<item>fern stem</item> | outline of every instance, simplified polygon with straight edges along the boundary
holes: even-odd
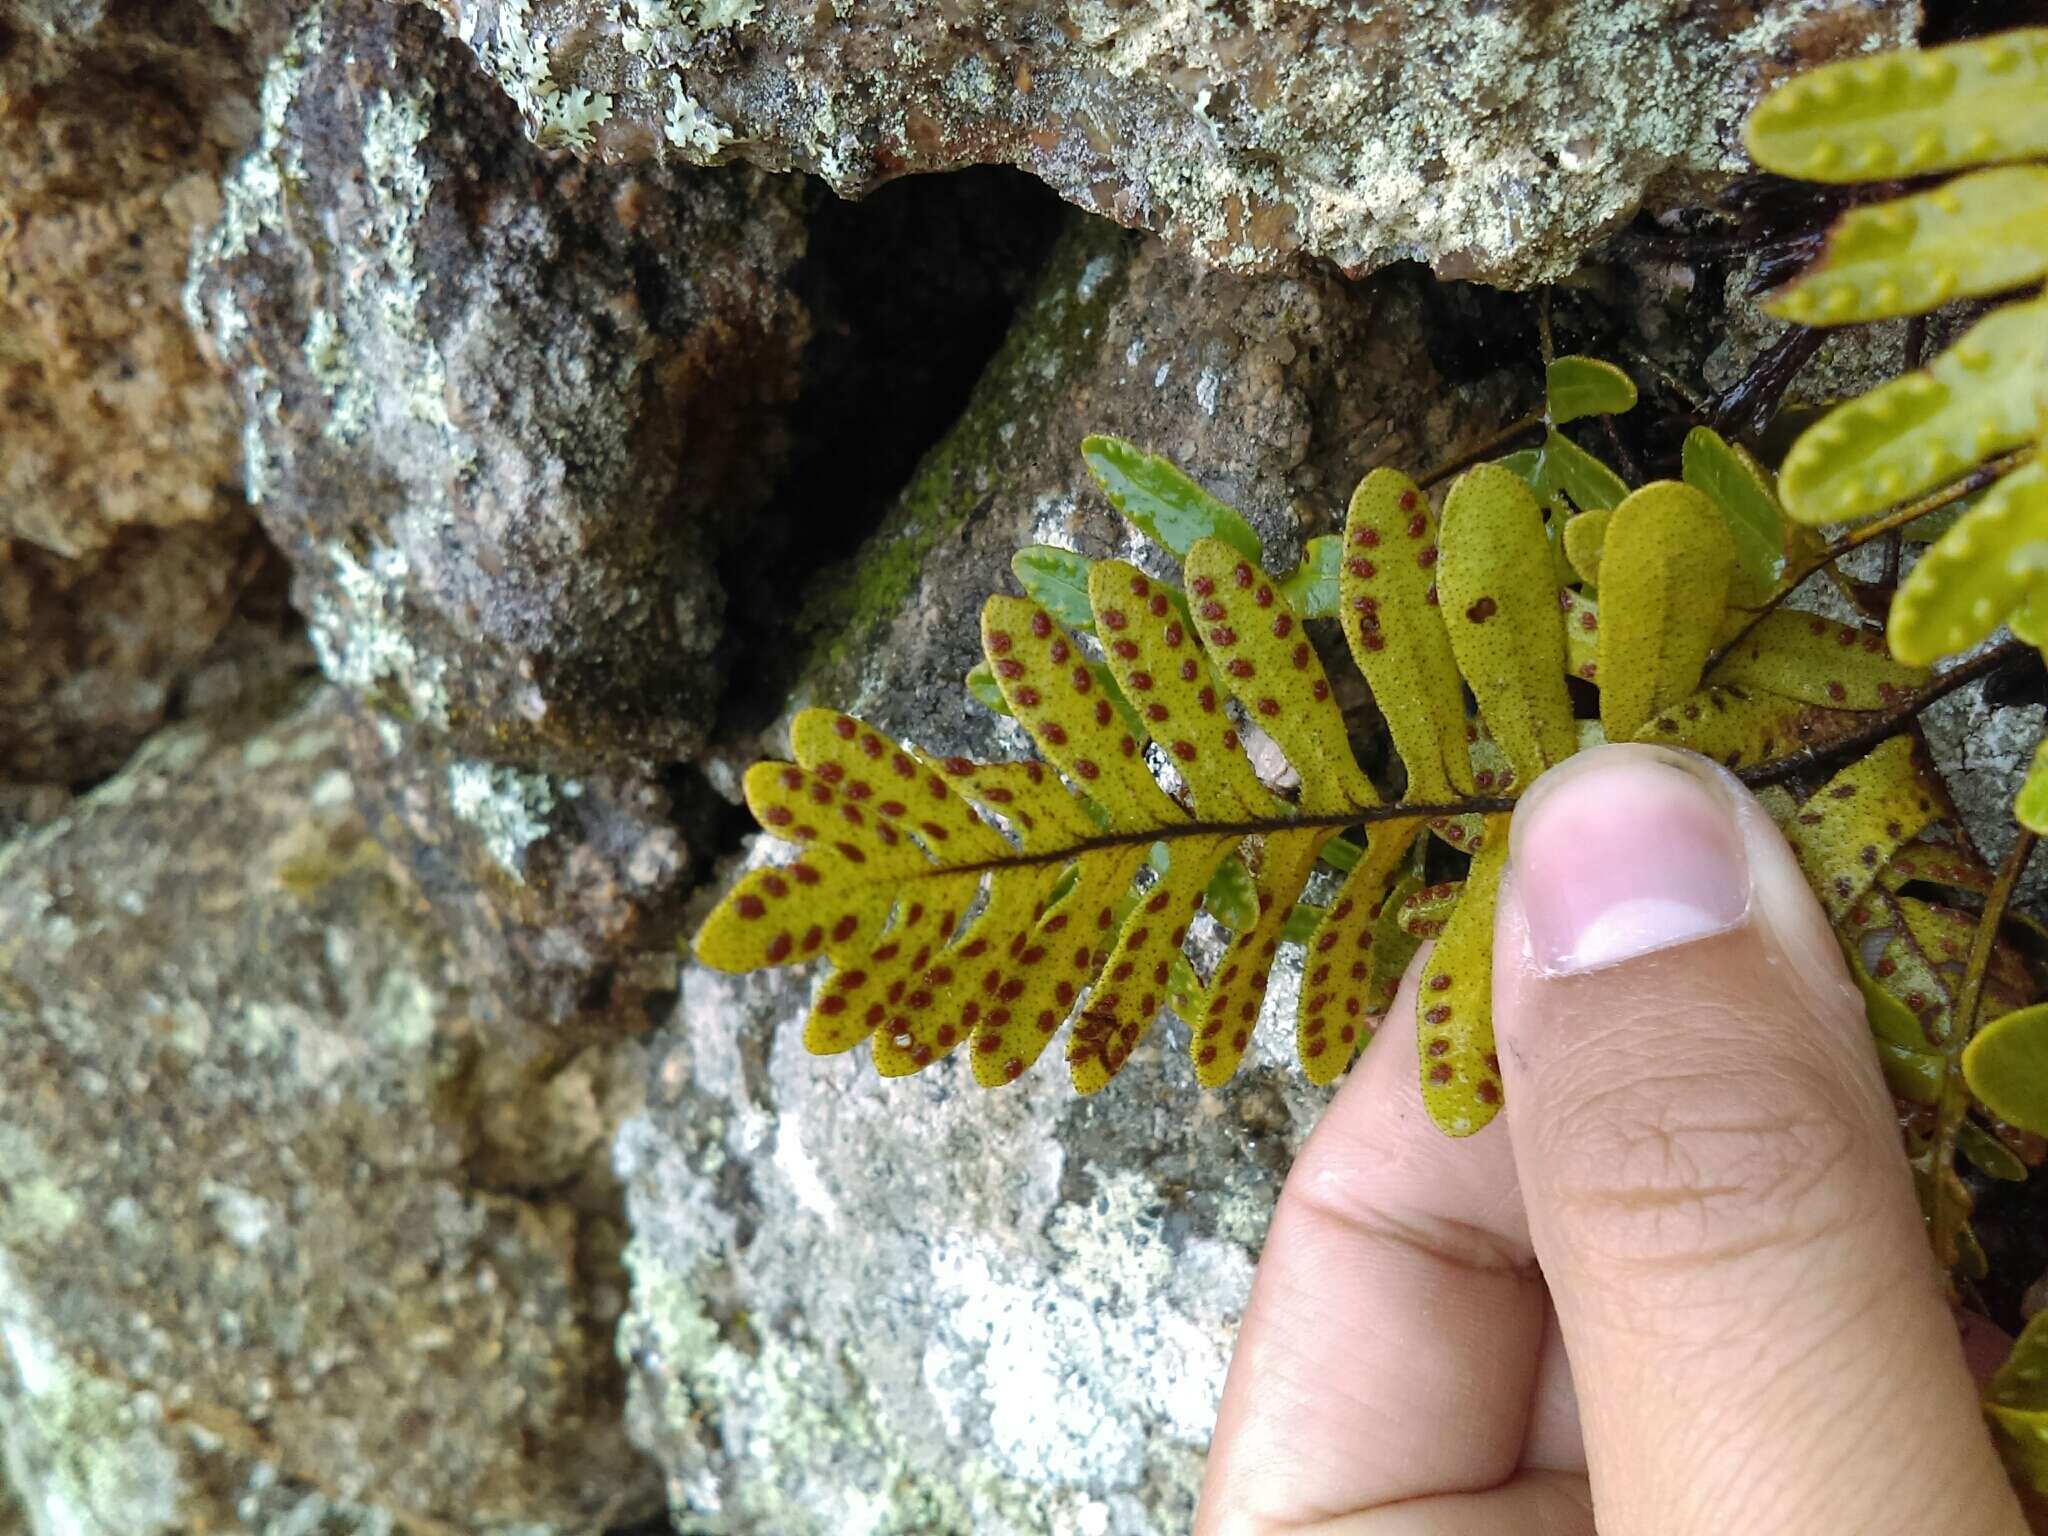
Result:
[[[1102,833],[1055,849],[1029,853],[1015,852],[983,863],[945,866],[948,873],[1062,863],[1095,851],[1190,838],[1261,836],[1294,831],[1444,820],[1470,815],[1497,815],[1514,811],[1518,799],[1508,796],[1474,797],[1438,804],[1394,803],[1330,812],[1288,814],[1231,821],[1191,820],[1181,824]],[[1950,669],[1854,731],[1801,751],[1736,770],[1736,777],[1753,789],[1825,769],[1843,758],[1854,756],[1897,733],[1935,701],[2031,652],[2031,647],[2015,640],[1983,652]]]
[[[2021,827],[2014,844],[2002,862],[1986,899],[1972,940],[1948,1038],[1943,1043],[1943,1077],[1931,1154],[1932,1195],[1929,1217],[1931,1242],[1944,1271],[1955,1266],[1958,1235],[1963,1217],[1949,1174],[1971,1097],[1961,1070],[1961,1055],[1975,1029],[1993,948],[2009,902],[2036,842],[2035,834]]]
[[[1738,771],[1737,776],[1752,789],[1783,782],[1808,772],[1823,769],[1845,757],[1853,756],[1891,737],[1940,699],[2032,653],[2032,648],[2020,641],[2009,641],[1981,652],[1946,670],[1890,708],[1876,714],[1862,727],[1819,745]]]
[[[1542,410],[1528,414],[1460,456],[1437,467],[1418,479],[1418,485],[1426,488],[1483,460],[1496,456],[1520,438],[1545,425],[1546,418]]]
[[[1785,573],[1777,590],[1763,604],[1748,610],[1750,617],[1744,628],[1709,657],[1708,670],[1730,653],[1770,613],[1779,607],[1808,579],[1860,547],[1977,492],[2034,458],[2035,449],[2020,449],[1990,461],[1960,480],[1853,530]]]

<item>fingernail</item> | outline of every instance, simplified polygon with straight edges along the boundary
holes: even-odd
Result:
[[[1741,832],[1729,793],[1706,761],[1654,747],[1600,747],[1552,770],[1532,785],[1511,822],[1510,861],[1536,965],[1551,974],[1570,975],[1620,963],[1644,954],[1696,941],[1740,925],[1749,908],[1749,879]]]

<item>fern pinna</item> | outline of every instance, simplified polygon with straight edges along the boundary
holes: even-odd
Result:
[[[1168,1006],[1186,1022],[1192,1075],[1207,1088],[1231,1078],[1254,1036],[1282,944],[1303,946],[1294,1049],[1312,1081],[1338,1077],[1370,1034],[1421,938],[1434,938],[1419,993],[1423,1093],[1433,1118],[1452,1135],[1478,1130],[1502,1103],[1490,1018],[1492,913],[1514,795],[1551,764],[1600,739],[1644,740],[1701,749],[1734,766],[1806,765],[1829,742],[1864,748],[1906,720],[1926,676],[1885,656],[1874,637],[1813,613],[1757,615],[1743,607],[1785,574],[1785,529],[1767,473],[1709,432],[1688,446],[1688,478],[1627,491],[1615,474],[1556,430],[1575,412],[1627,409],[1634,387],[1606,365],[1565,358],[1552,371],[1546,446],[1463,474],[1437,510],[1414,480],[1384,468],[1358,486],[1341,533],[1312,541],[1299,568],[1273,575],[1250,526],[1171,465],[1118,439],[1091,438],[1083,451],[1114,505],[1182,564],[1179,586],[1128,561],[1034,547],[1015,561],[1025,594],[991,596],[982,615],[984,662],[968,686],[1030,733],[1043,761],[989,763],[925,753],[845,714],[809,709],[793,723],[793,762],[757,764],[745,778],[749,805],[786,854],[743,875],[696,938],[700,959],[727,971],[826,958],[804,1033],[813,1052],[841,1052],[867,1040],[882,1075],[915,1073],[964,1048],[984,1086],[1015,1081],[1068,1025],[1066,1062],[1081,1093],[1106,1086]],[[1903,741],[1861,771],[1915,813],[1846,832],[1825,785],[1811,814],[1780,790],[1790,827],[1847,912],[1902,858],[1965,857]],[[1335,629],[1386,719],[1406,790],[1390,804],[1354,755],[1314,626]],[[1577,719],[1567,676],[1597,685],[1601,718]],[[1188,941],[1207,922],[1223,934],[1221,953]]]

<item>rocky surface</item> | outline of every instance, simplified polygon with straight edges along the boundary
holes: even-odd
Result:
[[[723,977],[677,961],[673,943],[747,851],[737,777],[807,702],[840,704],[936,751],[1021,755],[1023,736],[964,692],[980,603],[1031,541],[1163,566],[1112,514],[1078,457],[1085,433],[1113,431],[1168,454],[1248,515],[1278,568],[1334,523],[1364,469],[1459,461],[1537,403],[1539,338],[1628,360],[1647,391],[1611,451],[1668,470],[1686,409],[1754,399],[1758,364],[1803,346],[1742,294],[1826,210],[1770,190],[1638,228],[1581,260],[1641,200],[1702,196],[1731,168],[1735,126],[1757,89],[1798,64],[1904,35],[1911,0],[1202,7],[797,6],[790,0],[0,0],[0,1451],[6,1536],[617,1536],[952,1532],[1130,1536],[1186,1529],[1236,1320],[1285,1168],[1322,1107],[1272,1020],[1227,1090],[1199,1094],[1169,1019],[1104,1095],[1079,1100],[1052,1064],[991,1095],[952,1063],[908,1081],[801,1050],[806,977]],[[2026,691],[1935,711],[1926,732],[1991,850],[2042,708]],[[1897,366],[1899,326],[1821,348],[1790,398],[1855,389]],[[1403,259],[1520,282],[1572,272],[1539,298],[1437,282]],[[1363,758],[1385,761],[1363,690],[1349,683]],[[1282,955],[1270,1007],[1290,1009],[1298,977]]]
[[[360,804],[377,837],[405,863],[463,955],[466,968],[522,1007],[563,1027],[567,1042],[614,1038],[643,1032],[672,999],[680,902],[700,870],[680,825],[683,810],[656,780],[618,776],[563,777],[442,750],[366,712],[359,712],[348,733]]]
[[[178,689],[226,626],[260,561],[260,542],[239,495],[239,422],[225,386],[205,364],[179,303],[190,239],[218,213],[222,170],[253,130],[253,80],[240,47],[193,5],[122,9],[33,5],[0,7],[0,443],[0,777],[65,784],[103,777],[172,709]]]
[[[417,725],[464,753],[566,773],[620,770],[688,756],[704,738],[718,697],[722,594],[711,562],[765,495],[782,452],[780,410],[792,389],[806,322],[783,280],[804,249],[795,183],[744,171],[594,170],[533,148],[509,106],[427,13],[363,0],[306,5],[263,80],[256,148],[226,183],[221,214],[195,260],[189,304],[229,370],[246,419],[245,478],[251,499],[293,568],[294,594],[328,674],[388,717]]]
[[[1532,401],[1533,377],[1503,350],[1486,356],[1458,346],[1461,327],[1534,337],[1533,319],[1521,305],[1469,288],[1444,289],[1408,272],[1360,286],[1328,272],[1254,281],[1206,269],[1156,240],[1131,236],[1100,220],[1076,219],[954,429],[931,450],[872,538],[846,564],[821,573],[806,601],[796,668],[756,695],[831,702],[943,751],[986,750],[1023,741],[957,686],[979,655],[976,623],[982,597],[1009,582],[1008,563],[1016,548],[1036,541],[1158,565],[1161,553],[1130,533],[1088,476],[1079,447],[1088,432],[1115,432],[1169,455],[1244,513],[1263,537],[1274,568],[1291,566],[1305,538],[1332,529],[1364,469],[1384,461],[1424,470],[1480,442]],[[751,735],[735,745],[747,755],[763,743]]]
[[[127,1536],[209,1531],[580,1532],[640,1512],[648,1484],[621,1431],[610,1329],[620,1300],[615,1203],[603,1169],[607,1131],[639,1093],[637,1050],[566,1052],[464,961],[356,809],[343,701],[329,690],[162,732],[121,775],[0,855],[0,1411],[9,1471],[40,1532]]]
[[[628,1188],[634,1302],[620,1341],[633,1373],[636,1436],[662,1463],[678,1528],[695,1531],[1148,1533],[1186,1530],[1236,1318],[1284,1168],[1327,1095],[1303,1082],[1286,1045],[1263,1044],[1230,1090],[1201,1096],[1172,1031],[1144,1047],[1107,1094],[1080,1101],[1055,1067],[988,1095],[952,1063],[911,1081],[877,1082],[863,1052],[822,1061],[800,1047],[809,982],[779,974],[730,979],[686,966],[676,1024],[654,1043],[649,1110],[620,1133],[617,1164]],[[1088,430],[1116,430],[1168,452],[1247,513],[1280,564],[1333,521],[1365,466],[1383,460],[1427,467],[1480,439],[1526,401],[1528,370],[1496,370],[1431,346],[1487,301],[1393,274],[1365,287],[1322,276],[1257,283],[1204,270],[1161,245],[1089,220],[1072,228],[959,424],[927,459],[882,528],[846,569],[821,576],[808,661],[792,697],[828,699],[939,751],[1020,752],[1022,740],[963,691],[982,595],[1009,584],[1009,554],[1033,539],[1147,559],[1085,475],[1077,444]],[[1276,970],[1275,1007],[1291,1007],[1291,983]]]
[[[822,8],[803,0],[435,0],[519,108],[536,140],[608,159],[744,160],[813,172],[849,196],[901,174],[999,162],[1029,169],[1078,206],[1160,233],[1218,265],[1271,271],[1303,252],[1361,273],[1398,259],[1422,259],[1444,274],[1524,284],[1565,274],[1590,242],[1649,197],[1694,193],[1743,165],[1736,129],[1761,88],[1803,64],[1909,38],[1921,12],[1914,0],[1570,0],[1545,6],[1394,0],[1358,5],[1203,7],[1068,0],[1054,6],[881,4]]]

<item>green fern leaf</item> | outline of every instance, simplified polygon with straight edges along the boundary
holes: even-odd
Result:
[[[1567,559],[1575,575],[1589,587],[1597,587],[1599,579],[1599,564],[1608,526],[1613,516],[1613,509],[1601,509],[1574,515],[1564,525],[1563,544]]]
[[[1757,690],[1729,685],[1710,685],[1654,716],[1634,738],[1642,742],[1683,748],[1709,757],[1731,769],[1759,763],[1791,751],[1821,747],[1857,728],[1868,717],[1855,712],[1825,709]]]
[[[2022,826],[2037,834],[2048,833],[2048,740],[2037,747],[2015,804],[2015,816]]]
[[[1437,600],[1437,520],[1427,500],[1408,477],[1384,468],[1368,475],[1355,491],[1349,510],[1339,582],[1345,636],[1381,710],[1408,774],[1408,798],[1442,802],[1473,790],[1461,681]]]
[[[1939,808],[1910,738],[1896,736],[1833,777],[1804,804],[1785,831],[1808,878],[1831,916],[1839,920],[1870,890],[1883,866],[1939,817]]]
[[[1222,862],[1205,891],[1202,902],[1203,910],[1226,928],[1241,932],[1256,922],[1259,914],[1257,881],[1242,859],[1233,854]]]
[[[1958,1126],[1957,1149],[1972,1166],[1987,1176],[2003,1182],[2023,1182],[2030,1176],[2027,1164],[2004,1143],[1974,1120],[1966,1119]]]
[[[2040,1134],[2048,1134],[2048,1003],[2005,1014],[1978,1030],[1963,1052],[1963,1071],[1974,1096],[2006,1123]]]
[[[1491,980],[1494,920],[1499,882],[1507,858],[1508,818],[1490,818],[1481,847],[1476,851],[1460,899],[1424,965],[1417,997],[1418,1037],[1424,1104],[1438,1128],[1453,1136],[1471,1135],[1492,1120],[1503,1099],[1492,1024]]]
[[[1846,950],[1858,965],[1867,966],[1872,985],[1905,1016],[1891,1010],[1871,1011],[1873,1026],[1885,1038],[1913,1051],[1935,1048],[1947,1038],[1952,1024],[1954,997],[1947,977],[1924,947],[1899,898],[1878,885],[1852,904],[1836,925]]]
[[[1543,475],[1549,485],[1563,492],[1583,512],[1610,509],[1620,504],[1629,491],[1626,482],[1604,462],[1554,429],[1548,434],[1543,450]]]
[[[1419,887],[1404,898],[1398,910],[1397,921],[1401,931],[1417,941],[1432,940],[1439,938],[1463,894],[1463,884],[1460,880]]]
[[[1089,603],[1089,580],[1093,562],[1082,556],[1053,546],[1029,545],[1012,555],[1011,567],[1026,595],[1043,605],[1055,618],[1079,634],[1092,631],[1093,615]]]
[[[1729,443],[1710,428],[1702,426],[1689,431],[1682,448],[1682,480],[1707,494],[1726,518],[1735,543],[1737,566],[1730,593],[1731,602],[1747,608],[1760,604],[1775,591],[1786,563],[1787,522],[1778,498],[1774,476],[1739,445]]]
[[[1083,460],[1116,509],[1143,533],[1177,557],[1184,558],[1199,538],[1218,539],[1248,560],[1260,561],[1263,548],[1253,528],[1234,510],[1202,488],[1173,464],[1118,437],[1096,435],[1083,440]]]
[[[1482,465],[1460,478],[1445,505],[1438,573],[1440,605],[1455,660],[1477,699],[1480,714],[1524,785],[1577,749],[1577,733],[1565,684],[1566,646],[1542,511],[1525,482],[1500,466]]]
[[[1308,942],[1297,1016],[1297,1050],[1309,1079],[1320,1084],[1334,1080],[1345,1068],[1372,1028],[1376,952],[1387,930],[1392,895],[1408,862],[1418,829],[1413,822],[1381,824],[1370,829],[1364,855],[1348,875],[1328,913]]]
[[[1190,1047],[1198,1081],[1205,1087],[1219,1086],[1234,1074],[1247,1048],[1268,987],[1271,970],[1290,914],[1316,865],[1330,828],[1270,833],[1265,838],[1256,886],[1254,919],[1234,939],[1218,962],[1214,980],[1201,1010],[1187,1017],[1192,1031]]]
[[[2000,1451],[2015,1479],[2036,1487],[2048,1485],[2048,1313],[2039,1313],[2023,1328],[2008,1357],[1988,1383],[1984,1397],[1984,1411],[1996,1433]]]
[[[1551,424],[1560,425],[1592,415],[1625,413],[1635,406],[1638,396],[1634,382],[1623,370],[1602,360],[1572,354],[1552,360],[1546,367],[1546,410]]]
[[[1305,545],[1301,564],[1277,584],[1299,616],[1305,619],[1331,619],[1339,615],[1339,576],[1343,540],[1334,534],[1311,538]]]
[[[1880,881],[1887,890],[1897,891],[1912,883],[1941,886],[1980,895],[1990,892],[1994,879],[1993,872],[1972,850],[1949,841],[1924,834],[1900,848],[1886,866]]]
[[[1218,539],[1202,538],[1191,547],[1184,565],[1196,629],[1229,690],[1243,703],[1252,721],[1276,742],[1302,779],[1301,806],[1309,812],[1325,812],[1376,805],[1379,797],[1351,754],[1347,730],[1319,657],[1283,594],[1254,562]]]
[[[1632,740],[1658,712],[1689,697],[1697,688],[1723,618],[1734,559],[1733,539],[1721,514],[1704,494],[1680,482],[1649,484],[1630,495],[1613,513],[1603,541],[1599,659],[1601,721],[1610,741]]]
[[[1829,182],[1847,182],[1916,175],[2048,154],[2048,30],[2027,28],[1924,51],[1907,50],[1834,63],[1807,72],[1773,90],[1753,111],[1744,133],[1749,152],[1759,165],[1782,174]]]
[[[1764,301],[1767,312],[1806,325],[1852,324],[1922,313],[1956,299],[2000,294],[2048,276],[2048,166],[2010,166],[1963,176],[1931,190],[1845,213],[1834,226],[1819,260]]]
[[[1927,369],[1912,373],[1835,408],[1798,438],[1784,460],[1779,487],[1789,514],[1803,523],[1816,524],[1857,519],[1948,482],[1977,463],[2028,442],[2036,430],[2036,381],[2048,330],[2048,301],[2008,305],[1978,322]]]
[[[1977,644],[2048,581],[2048,467],[2037,459],[2001,477],[1978,503],[1917,561],[1896,593],[1887,625],[1892,649],[1904,661],[1924,665]]]
[[[1893,706],[1927,682],[1925,670],[1893,661],[1880,634],[1802,611],[1779,607],[1750,628],[1711,671],[1710,683],[1748,687],[1828,709],[1875,710]]]
[[[1583,593],[1567,587],[1559,590],[1559,601],[1566,638],[1566,666],[1569,674],[1590,682],[1598,682],[1599,606]]]

